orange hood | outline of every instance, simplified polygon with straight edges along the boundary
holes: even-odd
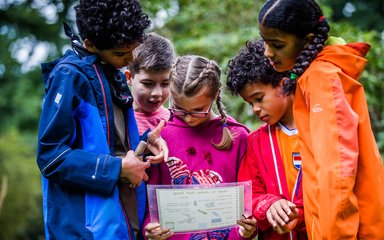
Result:
[[[324,48],[318,55],[314,61],[320,61],[329,62],[340,68],[344,73],[348,75],[354,79],[359,79],[359,78],[363,71],[367,62],[365,57],[369,50],[371,46],[367,43],[361,42],[355,43],[350,43],[342,45],[340,44],[332,45],[328,45],[324,47]]]

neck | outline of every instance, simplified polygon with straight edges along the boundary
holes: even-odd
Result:
[[[291,94],[285,97],[286,101],[286,108],[285,112],[279,121],[281,123],[286,127],[290,129],[295,129],[297,128],[293,117],[293,102],[294,96],[295,95]]]
[[[293,119],[293,118],[290,120],[285,120],[281,119],[280,122],[282,124],[289,129],[295,129],[297,128],[295,123]]]

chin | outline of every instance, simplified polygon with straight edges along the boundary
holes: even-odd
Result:
[[[199,124],[193,123],[186,123],[188,126],[193,127],[197,126]]]
[[[292,68],[277,67],[274,67],[275,71],[280,72],[285,72],[292,69]]]

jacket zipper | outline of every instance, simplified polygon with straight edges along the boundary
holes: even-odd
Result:
[[[103,83],[101,77],[97,68],[96,64],[93,65],[99,80],[101,87],[103,95],[103,98],[105,111],[107,132],[107,138],[108,146],[110,146],[110,131],[109,126],[108,109],[106,99],[106,95]]]
[[[106,118],[107,128],[107,138],[108,146],[110,146],[110,130],[109,126],[108,109],[107,104],[105,91],[103,83],[101,77],[97,68],[96,64],[93,65],[99,80],[103,94],[103,98]],[[119,199],[121,208],[124,214],[128,230],[128,236],[130,239],[131,231],[130,224],[128,218],[128,216],[126,215],[124,207],[120,199],[119,197]],[[96,166],[96,170],[95,173],[97,171],[97,167]],[[100,160],[99,157],[98,160]],[[92,177],[93,179],[93,176]]]
[[[277,160],[275,152],[274,148],[275,149],[272,137],[271,128],[270,124],[269,126],[268,124],[268,131],[269,137],[271,148],[273,158],[277,181],[278,181],[279,192],[282,196],[283,194],[280,178],[278,171],[277,164]]]
[[[300,169],[296,178],[296,179],[295,183],[294,188],[291,195],[291,200],[293,203],[294,199],[294,195],[295,196],[297,191],[299,191],[299,189],[297,187],[298,182],[301,175],[301,167],[300,165]],[[290,232],[290,236],[291,240],[293,240],[293,234],[291,230]]]

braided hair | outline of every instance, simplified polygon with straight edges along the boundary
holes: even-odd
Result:
[[[293,34],[299,38],[303,39],[309,34],[313,32],[314,36],[310,42],[304,48],[297,58],[294,66],[283,79],[283,92],[288,95],[294,92],[296,87],[296,79],[301,76],[318,54],[323,48],[326,40],[327,40],[330,27],[323,15],[322,11],[315,0],[269,0],[263,6],[259,14],[259,24],[265,27],[277,29],[289,34]]]
[[[220,143],[211,143],[218,149],[229,149],[232,145],[233,141],[233,137],[227,125],[227,117],[224,106],[221,99],[221,82],[220,80],[221,72],[220,68],[216,62],[201,56],[191,55],[184,56],[181,56],[177,58],[172,68],[170,78],[170,89],[173,96],[178,95],[183,95],[187,97],[195,96],[198,93],[205,87],[208,87],[204,93],[209,97],[216,98],[217,109],[220,113],[223,129],[222,139],[221,139]]]

